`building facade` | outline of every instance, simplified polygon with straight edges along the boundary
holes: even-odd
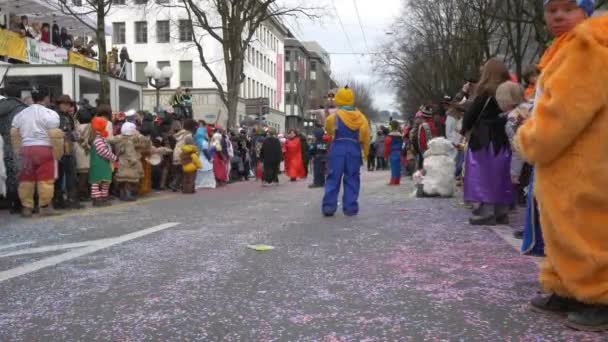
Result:
[[[200,101],[195,101],[193,107],[195,118],[210,120],[214,114],[227,118],[226,109],[219,96],[216,86],[208,72],[202,67],[199,54],[193,40],[197,39],[204,48],[205,59],[210,62],[210,67],[225,88],[226,84],[222,45],[204,32],[193,31],[186,12],[182,8],[167,6],[173,0],[114,0],[112,10],[107,19],[112,25],[112,37],[108,38],[107,46],[117,48],[119,52],[122,47],[127,47],[132,64],[133,80],[147,86],[148,81],[144,73],[145,66],[152,65],[162,68],[169,65],[174,72],[168,89],[163,90],[163,94],[174,91],[177,87],[190,88]],[[284,84],[282,80],[284,40],[288,32],[279,22],[267,21],[255,34],[245,54],[244,77],[239,94],[243,99],[247,98],[268,97],[273,112],[284,113]],[[156,93],[154,89],[149,87],[144,90],[144,109],[150,110],[154,109]],[[268,122],[274,126],[284,127],[284,117],[273,115],[274,122]],[[244,113],[244,103],[238,106],[237,118]],[[161,96],[161,104],[168,104],[165,98]]]
[[[328,93],[336,86],[331,77],[331,63],[329,54],[315,41],[301,42],[291,36],[285,40],[285,102],[286,124],[287,129],[293,128],[310,130],[316,112],[325,106]]]

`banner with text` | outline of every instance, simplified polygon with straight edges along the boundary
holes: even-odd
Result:
[[[89,58],[88,58],[83,55],[70,51],[69,54],[69,64],[76,65],[80,66],[87,69],[95,71],[98,71],[98,65],[96,60]]]
[[[53,45],[38,41],[34,39],[28,38],[27,41],[27,49],[28,62],[31,64],[68,64],[68,52],[67,50]]]
[[[22,61],[27,61],[26,45],[26,41],[20,34],[13,32],[5,30],[0,30],[0,56],[5,56]]]

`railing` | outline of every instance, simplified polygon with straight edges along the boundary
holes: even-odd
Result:
[[[48,64],[52,65],[65,64],[77,65],[94,71],[98,71],[98,64],[96,60],[85,56],[79,53],[29,38],[24,37],[18,33],[5,30],[0,30],[0,56],[5,56],[12,59],[31,64]]]

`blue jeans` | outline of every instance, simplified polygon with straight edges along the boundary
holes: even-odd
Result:
[[[456,160],[455,177],[458,177],[462,175],[464,160],[464,151],[460,149],[457,150]]]

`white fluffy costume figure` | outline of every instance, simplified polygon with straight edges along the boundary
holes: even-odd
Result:
[[[456,152],[452,143],[446,139],[441,137],[433,139],[429,142],[428,149],[424,155],[424,175],[421,182],[421,191],[417,192],[419,197],[452,197],[456,188],[456,183],[454,175],[455,165],[455,156]]]

